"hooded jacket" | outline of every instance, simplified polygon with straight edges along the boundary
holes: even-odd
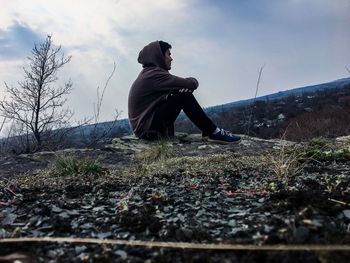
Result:
[[[143,65],[143,69],[138,76],[132,85],[129,93],[128,102],[128,109],[129,121],[136,136],[142,138],[150,129],[155,112],[160,104],[165,101],[168,95],[183,88],[191,89],[195,90],[198,86],[197,80],[193,78],[183,78],[175,76],[169,73],[166,67],[163,54],[159,42],[155,41],[144,47],[140,52],[138,58],[138,62]]]

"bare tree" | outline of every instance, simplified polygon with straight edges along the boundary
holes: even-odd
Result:
[[[68,122],[72,115],[71,111],[63,107],[67,99],[63,97],[69,94],[72,88],[71,80],[67,82],[62,86],[53,86],[58,79],[57,74],[60,69],[71,60],[71,56],[65,57],[65,54],[59,55],[62,46],[53,47],[51,36],[47,36],[45,42],[39,45],[35,45],[31,52],[32,56],[28,57],[29,63],[29,68],[24,68],[24,80],[18,82],[18,87],[10,86],[5,83],[7,93],[10,97],[0,102],[0,114],[6,118],[18,121],[24,125],[31,132],[32,132],[36,142],[37,149],[41,148],[43,140],[43,135],[52,130],[59,127]]]

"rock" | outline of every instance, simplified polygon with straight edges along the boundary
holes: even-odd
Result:
[[[68,213],[64,211],[64,212],[59,213],[59,217],[63,219],[68,219],[70,217]]]
[[[106,208],[104,206],[100,206],[98,207],[94,207],[92,210],[95,212],[100,212],[104,210]]]
[[[101,232],[103,233],[98,233],[97,236],[99,239],[104,239],[113,235],[112,234],[111,232]]]
[[[335,138],[336,142],[341,143],[346,143],[350,141],[350,135],[346,136],[337,137],[336,140]]]
[[[269,233],[275,228],[273,226],[265,225],[264,226],[264,231],[265,233]]]
[[[82,225],[79,227],[82,229],[89,229],[93,228],[93,224],[89,223],[86,223]]]
[[[80,214],[77,210],[73,209],[74,210],[68,210],[66,211],[68,215],[72,216],[75,215],[79,215]]]
[[[208,148],[208,145],[200,145],[199,147],[198,145],[198,150],[204,150]]]
[[[125,135],[127,136],[120,137],[120,140],[124,142],[135,142],[139,141],[139,137],[138,139],[135,135]]]
[[[55,152],[51,151],[43,151],[35,153],[35,157],[36,156],[44,157],[51,156],[55,155]]]
[[[347,219],[350,219],[350,210],[348,209],[346,210],[344,210],[342,211],[344,215]]]
[[[176,239],[180,241],[183,240],[191,240],[191,239],[193,235],[193,231],[187,228],[181,228],[177,230],[176,231]]]
[[[16,219],[17,217],[18,216],[12,213],[10,213],[6,215],[6,216],[1,222],[2,225],[12,225]]]
[[[47,252],[47,256],[50,258],[55,258],[60,254],[59,250],[50,250]]]
[[[127,253],[123,250],[118,250],[113,253],[121,257],[122,260],[126,260],[127,258]]]
[[[236,220],[232,219],[229,221],[228,222],[228,226],[232,227],[236,227],[237,223],[236,224]]]
[[[309,236],[310,232],[309,228],[304,226],[301,226],[297,228],[295,232],[295,241],[298,243],[304,243],[304,240],[305,242],[308,236]]]
[[[54,205],[53,205],[51,209],[52,212],[57,213],[61,213],[63,210],[60,208]]]
[[[83,245],[81,246],[77,246],[75,247],[75,251],[78,255],[79,254],[86,250],[87,248],[87,246]]]

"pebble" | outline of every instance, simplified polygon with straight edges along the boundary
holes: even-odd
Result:
[[[118,255],[123,259],[121,260],[126,260],[127,258],[127,253],[123,250],[118,250],[114,252],[114,254]]]
[[[76,246],[75,249],[76,253],[79,254],[87,249],[88,248],[84,245],[80,246]]]
[[[350,210],[348,209],[342,211],[345,217],[349,219],[350,219]]]
[[[236,225],[236,220],[232,219],[229,221],[228,222],[228,226],[235,227]]]

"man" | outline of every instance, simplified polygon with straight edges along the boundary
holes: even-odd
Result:
[[[171,45],[162,41],[155,41],[144,47],[140,52],[138,58],[138,62],[143,65],[143,69],[132,85],[129,93],[128,106],[129,121],[136,136],[143,139],[152,140],[174,136],[174,122],[182,109],[187,116],[202,132],[203,138],[220,143],[236,143],[240,141],[240,137],[219,128],[209,119],[197,101],[192,93],[199,85],[197,80],[191,77],[187,78],[183,78],[172,75],[169,72],[172,60],[170,51]]]

